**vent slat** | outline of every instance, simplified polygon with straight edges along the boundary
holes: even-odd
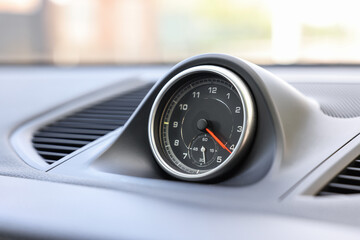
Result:
[[[360,186],[344,184],[336,183],[330,183],[329,186],[330,189],[334,189],[336,192],[343,193],[359,193],[360,191]]]
[[[100,107],[109,108],[121,109],[122,107],[126,107],[126,109],[130,109],[135,110],[137,107],[139,103],[126,103],[120,104],[120,102],[107,102],[109,103],[105,103],[101,105],[97,105]]]
[[[41,133],[37,133],[33,136],[38,137],[56,138],[67,139],[85,140],[94,140],[100,137],[98,135],[94,135],[76,134],[61,133],[45,132],[39,132]]]
[[[49,164],[55,163],[58,159],[55,160],[49,159],[44,158],[45,162]]]
[[[32,140],[33,146],[40,156],[49,164],[51,164],[84,146],[114,130],[124,125],[138,106],[151,87],[150,85],[136,90],[104,101],[77,112],[46,126],[35,133]]]
[[[126,121],[127,120],[121,119],[123,120],[116,120],[96,118],[85,118],[71,117],[66,118],[70,121],[85,123],[99,123],[107,125],[114,125],[118,124],[118,126],[124,125]]]
[[[62,139],[48,138],[34,137],[33,139],[33,143],[43,143],[47,144],[49,143],[65,145],[70,146],[83,146],[91,142],[91,141],[78,140]]]
[[[125,114],[119,115],[114,114],[110,115],[110,114],[105,115],[101,114],[95,114],[81,113],[77,113],[79,114],[75,114],[74,117],[79,118],[87,118],[104,119],[110,119],[108,120],[116,119],[120,120],[124,119],[128,119],[129,118],[131,114]]]
[[[118,107],[114,106],[116,107],[112,106],[96,106],[98,107],[94,107],[91,109],[100,110],[112,110],[119,111],[124,110],[129,111],[133,111],[137,108],[135,107]]]
[[[43,151],[38,151],[38,153],[42,156],[46,156],[46,158],[50,158],[51,159],[53,157],[63,157],[67,155],[66,153],[53,152]]]
[[[62,127],[80,129],[91,129],[106,130],[110,130],[110,131],[115,129],[119,126],[117,125],[106,125],[94,123],[83,123],[68,121],[61,121],[54,123],[50,126]]]
[[[344,179],[348,180],[357,181],[360,183],[360,177],[356,176],[348,175],[340,174],[338,177],[338,179]]]
[[[346,169],[348,170],[360,172],[360,168],[352,167],[347,167]]]
[[[37,150],[44,151],[57,151],[61,152],[70,153],[78,149],[76,148],[78,147],[64,146],[60,145],[42,144],[36,144],[35,142],[34,146]]]
[[[130,97],[132,98],[128,97],[130,98],[116,98],[109,101],[110,102],[118,102],[123,103],[124,101],[132,103],[139,103],[142,101],[137,97]]]
[[[123,104],[125,100],[128,103],[140,103],[142,99],[141,99],[134,97],[130,97],[126,98],[125,97],[121,98],[117,98],[107,101],[110,102],[120,102],[118,103]]]
[[[317,195],[320,196],[324,196],[338,194],[353,194],[360,193],[360,161],[358,156],[356,159],[355,159],[347,166],[326,185]]]
[[[88,109],[90,110],[85,110],[81,112],[83,113],[90,114],[94,114],[109,115],[126,114],[131,115],[132,113],[132,111],[117,111],[113,110],[113,111],[100,110],[92,109]]]
[[[54,127],[50,126],[51,127],[46,127],[42,130],[47,132],[66,133],[84,134],[93,135],[104,135],[111,131],[109,130],[105,130],[91,129],[81,128],[83,129],[77,128],[71,128],[61,127],[63,128],[58,127]]]
[[[318,196],[327,196],[334,195],[338,195],[338,193],[330,192],[323,191],[319,193]]]

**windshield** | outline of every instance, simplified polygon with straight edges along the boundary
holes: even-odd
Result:
[[[259,64],[283,64],[304,63],[308,64],[337,63],[360,63],[360,19],[358,0],[329,1],[325,0],[205,0],[53,0],[0,0],[0,63],[44,63],[67,64],[109,64],[150,63],[172,63],[197,54],[213,52],[231,54]]]

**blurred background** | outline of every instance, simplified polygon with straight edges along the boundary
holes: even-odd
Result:
[[[360,16],[359,11],[360,1],[355,0],[332,1],[328,0],[158,0],[9,0],[0,0],[0,63],[26,63],[81,64],[94,64],[173,63],[193,55],[210,52],[227,53],[261,64],[287,64],[300,63],[311,64],[344,63],[360,63]]]

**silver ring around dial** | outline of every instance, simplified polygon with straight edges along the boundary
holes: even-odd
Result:
[[[255,108],[252,96],[248,88],[242,79],[238,75],[227,69],[222,67],[211,65],[204,65],[200,66],[192,67],[179,73],[169,80],[161,90],[154,101],[150,114],[148,125],[148,135],[151,149],[156,160],[163,170],[164,170],[169,174],[179,179],[191,181],[197,181],[208,180],[219,176],[225,172],[231,161],[241,158],[251,142],[255,129]],[[155,122],[157,112],[160,104],[164,99],[165,94],[170,90],[172,86],[182,80],[186,77],[195,73],[212,73],[221,76],[230,82],[236,89],[244,107],[244,119],[243,130],[239,140],[233,151],[223,163],[217,167],[206,172],[194,174],[185,173],[171,165],[164,159],[160,153],[162,147],[157,145],[156,137],[158,137],[154,131],[155,124],[161,124]]]

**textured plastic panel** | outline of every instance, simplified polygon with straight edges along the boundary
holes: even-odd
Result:
[[[320,103],[321,109],[325,114],[332,117],[341,118],[351,118],[360,117],[360,84],[336,84],[314,83],[294,83],[293,86],[306,95],[313,98]]]

